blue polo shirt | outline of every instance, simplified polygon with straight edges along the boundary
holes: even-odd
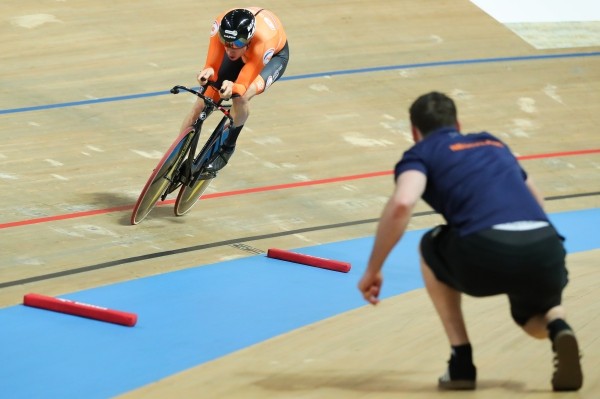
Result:
[[[406,170],[419,170],[427,176],[427,185],[422,198],[436,211],[442,214],[448,224],[457,229],[462,236],[489,228],[494,225],[518,221],[548,221],[546,214],[537,202],[525,184],[527,176],[506,144],[487,132],[468,134],[462,134],[454,128],[444,128],[433,132],[424,139],[405,152],[395,168],[395,179]]]

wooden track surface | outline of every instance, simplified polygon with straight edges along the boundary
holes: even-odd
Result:
[[[147,177],[174,137],[194,98],[186,94],[166,94],[176,84],[196,86],[195,76],[204,62],[211,19],[224,9],[238,5],[231,1],[203,3],[187,0],[176,2],[27,2],[8,0],[0,5],[4,23],[0,28],[4,49],[0,66],[0,110],[14,110],[0,113],[0,188],[0,306],[19,304],[27,291],[55,295],[250,255],[243,247],[265,251],[270,247],[294,248],[372,235],[381,209],[392,189],[391,169],[410,142],[407,108],[418,95],[434,89],[455,97],[464,131],[487,130],[507,141],[542,189],[550,212],[600,207],[600,154],[578,152],[600,149],[600,58],[579,56],[538,59],[540,55],[597,52],[599,47],[538,50],[468,1],[347,0],[325,3],[315,0],[263,1],[261,6],[274,10],[287,28],[291,57],[284,79],[252,101],[252,114],[241,136],[235,156],[190,214],[176,219],[169,205],[158,207],[140,226],[129,226],[130,211]],[[443,368],[448,344],[424,292],[419,290],[386,301],[376,310],[366,307],[285,335],[129,393],[129,398],[192,397],[200,389],[210,397],[245,398],[436,397],[434,380]],[[467,302],[483,388],[471,397],[500,398],[513,394],[535,398],[558,397],[547,392],[551,361],[547,344],[529,340],[511,323],[502,297]],[[573,278],[565,299],[584,346],[587,381],[578,398],[600,395],[593,370],[598,370],[600,351],[595,334],[600,326],[597,315],[598,250],[569,256]],[[439,221],[437,215],[413,219],[411,228],[428,227]],[[266,240],[259,237],[288,231],[292,233]],[[178,250],[205,244],[203,249],[185,252]],[[285,189],[280,185],[315,183]],[[479,314],[486,314],[486,322],[477,322]],[[344,223],[343,228],[319,228]],[[430,210],[423,203],[416,211]]]
[[[534,342],[512,324],[504,297],[465,300],[465,315],[473,338],[474,354],[479,370],[478,390],[467,394],[459,392],[438,394],[435,379],[444,372],[440,354],[448,351],[439,321],[424,290],[416,290],[383,302],[375,309],[364,307],[301,329],[240,351],[232,355],[197,367],[125,395],[121,398],[143,398],[188,397],[191,392],[202,392],[203,397],[252,398],[332,398],[336,397],[353,398],[424,398],[445,397],[502,398],[511,395],[521,398],[571,397],[591,397],[600,390],[600,384],[592,372],[600,366],[595,330],[589,324],[589,313],[595,313],[596,306],[589,303],[585,297],[593,294],[598,275],[594,261],[600,254],[599,250],[571,257],[570,263],[574,281],[566,292],[566,305],[574,309],[572,321],[579,329],[580,341],[589,343],[584,350],[584,366],[589,375],[582,394],[548,394],[552,360],[547,342]]]

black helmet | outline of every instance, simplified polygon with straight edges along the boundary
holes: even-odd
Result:
[[[255,17],[251,11],[244,9],[235,9],[230,11],[222,18],[219,29],[219,37],[221,41],[225,46],[233,48],[241,48],[247,46],[255,32]]]

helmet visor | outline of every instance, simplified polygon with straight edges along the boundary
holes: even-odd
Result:
[[[239,49],[247,46],[248,45],[250,40],[242,38],[239,38],[232,41],[227,41],[220,35],[219,34],[219,38],[222,44],[227,47],[235,49]]]

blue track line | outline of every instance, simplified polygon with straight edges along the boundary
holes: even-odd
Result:
[[[309,79],[330,76],[335,76],[396,70],[403,69],[412,69],[434,67],[458,65],[481,64],[501,62],[531,61],[538,60],[592,57],[600,56],[600,52],[580,52],[576,53],[548,54],[528,56],[498,57],[475,59],[430,62],[407,64],[333,71],[305,74],[286,77],[282,77],[281,80],[296,80]],[[8,109],[0,110],[0,114],[10,114],[43,110],[58,108],[64,108],[91,104],[129,100],[170,94],[169,90],[146,93],[136,94],[70,102]]]

